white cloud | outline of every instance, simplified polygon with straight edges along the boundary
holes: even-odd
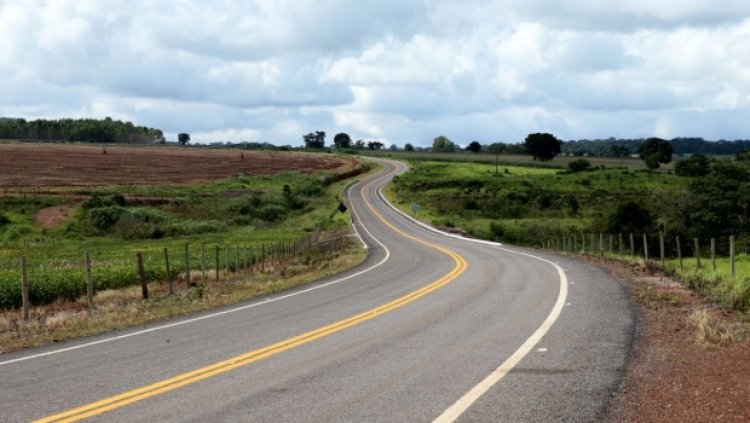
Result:
[[[636,1],[615,3],[599,1],[410,1],[354,2],[343,0],[274,0],[197,2],[188,0],[111,2],[62,0],[45,2],[0,1],[0,116],[41,117],[110,116],[164,129],[167,135],[190,131],[195,141],[254,139],[282,144],[300,144],[302,134],[311,131],[348,132],[354,137],[426,145],[441,132],[464,144],[474,139],[484,142],[522,140],[528,132],[551,131],[568,140],[580,137],[693,135],[714,138],[748,137],[747,113],[750,103],[750,3],[739,0]]]

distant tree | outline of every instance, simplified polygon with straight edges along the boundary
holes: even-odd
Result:
[[[378,150],[382,149],[384,145],[382,142],[376,141],[368,141],[367,144],[367,148],[370,150]]]
[[[535,160],[546,161],[552,160],[556,155],[560,153],[562,142],[553,135],[548,133],[534,133],[528,135],[525,140],[524,145]]]
[[[493,154],[500,154],[504,152],[508,146],[506,143],[498,142],[490,144],[487,148],[487,151]]]
[[[677,161],[675,165],[675,173],[680,176],[695,177],[700,177],[708,174],[711,161],[707,156],[696,154],[686,159]]]
[[[642,143],[638,149],[639,156],[645,163],[649,170],[653,170],[658,169],[661,163],[665,164],[670,162],[674,151],[671,144],[667,141],[659,138],[649,138]]]
[[[471,152],[474,153],[478,153],[482,150],[482,145],[477,141],[471,141],[466,148],[466,150]]]
[[[568,163],[568,167],[570,171],[570,172],[574,173],[583,171],[587,170],[591,168],[591,164],[588,160],[584,159],[578,159],[572,161]]]
[[[739,161],[750,161],[750,149],[744,149],[736,153],[736,160]]]
[[[625,146],[621,144],[612,144],[609,150],[609,155],[612,157],[619,157],[621,160],[621,166],[623,165],[623,161],[624,157],[629,156],[631,153],[629,149]]]
[[[408,152],[413,152],[414,150],[414,146],[410,143],[406,143],[404,147],[404,150]]]
[[[435,152],[454,152],[456,148],[456,144],[446,137],[441,135],[435,138],[433,142],[432,151]]]
[[[398,151],[399,149],[397,145],[396,144],[392,144],[389,146],[389,150],[394,151]]]
[[[187,145],[190,141],[190,135],[187,133],[179,133],[178,136],[178,143],[181,145]]]
[[[354,144],[354,148],[360,150],[362,150],[366,148],[366,144],[363,140],[359,139]]]
[[[334,136],[334,145],[336,149],[343,149],[350,148],[352,143],[351,137],[345,133],[339,133]]]
[[[317,149],[321,149],[325,147],[325,139],[326,133],[322,131],[315,131],[317,132],[312,132],[303,136],[303,140],[306,148]]]

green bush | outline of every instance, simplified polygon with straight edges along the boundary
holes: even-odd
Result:
[[[591,164],[588,160],[584,159],[577,159],[568,163],[568,168],[571,173],[574,173],[588,170],[591,168]]]

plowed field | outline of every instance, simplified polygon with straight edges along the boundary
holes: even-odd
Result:
[[[38,187],[64,187],[136,184],[149,185],[175,184],[180,185],[212,181],[243,173],[250,175],[270,174],[290,170],[309,172],[324,170],[342,172],[354,167],[355,161],[326,154],[312,154],[292,152],[246,151],[223,149],[194,148],[159,146],[107,146],[106,151],[100,146],[88,146],[53,144],[0,144],[0,187],[7,188]]]

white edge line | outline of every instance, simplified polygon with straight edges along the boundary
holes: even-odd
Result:
[[[420,221],[403,212],[385,198],[380,188],[377,192],[381,199],[394,210],[412,222],[428,230],[441,235],[467,242],[488,245],[509,253],[529,257],[549,264],[557,270],[560,281],[560,285],[558,297],[553,307],[545,320],[516,351],[497,368],[478,384],[471,389],[435,419],[432,423],[452,423],[493,386],[506,376],[538,343],[558,319],[564,307],[568,291],[568,281],[564,270],[557,264],[549,260],[530,254],[511,250],[506,248],[502,248],[500,243],[469,238],[439,230]]]
[[[556,302],[546,319],[526,341],[509,357],[497,368],[485,378],[460,398],[432,422],[434,423],[446,423],[453,422],[491,388],[507,375],[538,343],[559,317],[563,309],[567,295],[567,278],[562,268],[553,262],[549,260],[529,254],[501,248],[503,251],[526,256],[551,264],[557,270],[560,280],[560,291]]]
[[[353,219],[350,219],[350,224],[355,234],[361,243],[364,249],[369,249],[369,247],[364,240],[357,229],[356,225]],[[353,183],[348,184],[345,189],[345,196],[348,194],[349,190],[356,182],[351,182]],[[353,204],[352,204],[350,200],[350,207],[354,210]],[[357,221],[359,221],[359,219],[355,211],[354,215],[357,216]]]
[[[384,264],[390,257],[390,250],[379,240],[371,234],[363,224],[362,227],[369,236],[378,244],[383,248],[386,253],[385,257],[377,263],[369,267],[351,275],[309,288],[291,293],[268,299],[255,303],[197,317],[138,331],[73,346],[17,358],[0,362],[1,366],[71,351],[80,349],[100,344],[107,343],[148,333],[196,322],[260,306],[269,303],[278,301],[306,293],[340,283],[356,277],[368,272]],[[351,204],[352,210],[359,221],[359,216],[353,204]]]

